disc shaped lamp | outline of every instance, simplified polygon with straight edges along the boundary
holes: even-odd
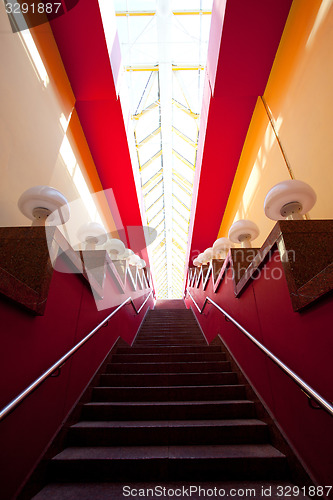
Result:
[[[136,254],[132,254],[129,258],[128,262],[129,262],[130,265],[138,267],[140,264],[141,258]]]
[[[111,238],[107,240],[105,247],[108,252],[111,259],[112,260],[120,260],[125,252],[126,250],[124,243],[119,239],[115,238]]]
[[[211,261],[214,257],[214,251],[212,247],[208,247],[203,253],[203,259],[206,264]]]
[[[228,238],[222,237],[217,239],[214,243],[212,247],[214,252],[214,258],[219,259],[225,259],[230,248],[235,246],[234,245]]]
[[[235,243],[241,244],[242,248],[251,248],[251,242],[258,237],[259,233],[259,228],[254,222],[249,220],[242,219],[233,223],[229,230],[228,236],[231,241]]]
[[[96,246],[99,246],[103,244],[107,241],[107,234],[104,228],[101,224],[94,222],[90,222],[81,226],[78,231],[77,235],[80,241],[85,244],[85,250],[95,250]]]
[[[47,186],[40,185],[29,188],[21,195],[18,201],[19,210],[28,218],[32,221],[32,226],[45,226],[45,224],[52,226],[62,225],[68,221],[70,217],[70,210],[68,202],[64,195],[54,188]]]
[[[316,202],[316,194],[312,187],[306,183],[300,180],[290,179],[291,180],[282,181],[271,188],[266,197],[264,203],[264,210],[267,217],[273,220],[279,220],[283,219],[290,220],[297,220],[304,219],[304,214],[311,210]]]

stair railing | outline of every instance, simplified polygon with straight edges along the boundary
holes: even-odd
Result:
[[[318,407],[312,405],[310,401],[314,401],[319,405],[320,409],[324,410],[332,416],[333,416],[333,404],[320,395],[319,393],[308,384],[290,368],[261,343],[252,335],[229,314],[221,307],[218,304],[208,297],[206,297],[202,308],[200,308],[191,294],[188,289],[187,292],[200,314],[202,314],[207,304],[210,303],[216,308],[244,334],[262,351],[299,386],[309,399],[310,405],[313,409],[318,409]]]
[[[107,326],[108,321],[121,309],[126,305],[132,305],[135,312],[138,315],[146,303],[153,292],[152,289],[138,310],[130,296],[123,302],[88,334],[55,363],[25,389],[7,405],[0,411],[0,421],[10,414],[14,409],[36,389],[48,378],[61,369],[66,362],[91,338],[93,337],[98,330],[104,326]]]

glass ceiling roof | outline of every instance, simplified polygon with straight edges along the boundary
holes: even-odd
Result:
[[[180,298],[182,293],[192,194],[197,148],[198,132],[211,13],[212,0],[114,0],[118,30],[126,79],[129,91],[131,115],[133,121],[135,142],[141,177],[141,183],[148,226],[156,230],[157,236],[150,246],[151,264],[158,298]]]

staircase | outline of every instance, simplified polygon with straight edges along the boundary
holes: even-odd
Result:
[[[220,345],[208,346],[197,324],[192,311],[184,309],[171,310],[162,309],[149,311],[133,346],[119,348],[110,357],[105,374],[101,375],[99,387],[93,387],[92,400],[83,407],[80,421],[71,427],[68,434],[67,447],[50,461],[48,474],[50,483],[35,498],[39,500],[57,498],[118,498],[116,490],[122,487],[110,483],[152,482],[191,481],[234,481],[238,485],[245,481],[256,481],[261,484],[265,481],[278,480],[278,484],[285,484],[288,474],[286,457],[270,444],[267,425],[256,418],[253,401],[246,400],[245,386],[239,384],[237,374],[233,372]],[[94,494],[95,488],[106,488]],[[114,493],[108,497],[110,487]]]

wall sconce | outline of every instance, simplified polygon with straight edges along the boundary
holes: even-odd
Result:
[[[214,254],[214,258],[219,259],[225,259],[230,248],[235,246],[234,245],[228,238],[222,237],[215,241],[212,248],[213,248]]]
[[[209,262],[214,258],[214,251],[212,247],[208,247],[203,253],[203,263],[207,264]]]
[[[141,258],[140,261],[137,266],[139,268],[137,269],[142,269],[146,267],[146,262],[145,260]]]
[[[122,254],[118,256],[118,260],[127,260],[132,256],[130,255],[134,255],[134,253],[131,249],[125,248],[125,250]]]
[[[264,210],[267,217],[273,220],[278,220],[282,219],[291,220],[301,220],[305,218],[302,216],[312,209],[317,199],[316,194],[312,187],[302,181],[293,179],[277,183],[268,193],[264,202]]]
[[[108,252],[111,259],[112,260],[118,260],[122,257],[126,250],[124,243],[119,239],[114,238],[110,238],[105,245],[105,247]]]
[[[259,234],[259,229],[257,225],[253,222],[249,220],[239,220],[235,222],[230,226],[228,237],[232,242],[241,244],[241,248],[251,248],[251,241],[257,238]]]
[[[48,186],[34,186],[25,191],[20,197],[18,201],[18,207],[23,214],[32,221],[32,226],[45,226],[46,223],[51,226],[55,226],[64,224],[69,220],[70,214],[70,209],[67,199],[57,190]]]
[[[134,266],[138,267],[143,259],[141,259],[139,255],[133,253],[129,258],[128,261],[131,266]]]
[[[104,244],[107,240],[107,234],[103,226],[97,223],[93,222],[89,222],[81,226],[78,230],[77,235],[80,241],[85,244],[85,250],[95,250],[95,247]]]

